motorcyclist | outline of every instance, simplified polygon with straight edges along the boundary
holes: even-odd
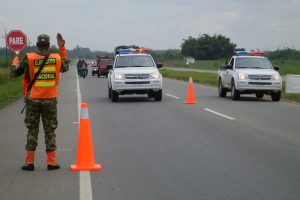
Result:
[[[81,62],[79,62],[79,75],[85,77],[88,73],[88,68],[87,70],[88,64],[84,61],[86,60],[81,60]]]

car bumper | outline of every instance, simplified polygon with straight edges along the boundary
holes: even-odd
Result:
[[[239,81],[237,85],[236,84],[236,89],[240,90],[238,91],[253,90],[251,91],[257,90],[274,91],[281,91],[282,89],[282,82],[280,81],[274,81],[270,82],[266,81]]]
[[[150,90],[157,91],[161,89],[162,89],[162,81],[160,80],[153,79],[149,80],[137,80],[133,81],[121,80],[115,80],[113,86],[114,84],[113,90],[120,92],[124,90]]]

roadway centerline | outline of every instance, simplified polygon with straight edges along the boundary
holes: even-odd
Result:
[[[91,200],[93,199],[92,194],[92,189],[91,185],[90,172],[88,171],[80,171],[79,186],[80,200]],[[77,87],[77,92],[78,110],[78,122],[80,121],[80,117],[81,105],[82,101],[80,88],[79,83],[79,79],[77,74],[76,73]]]
[[[181,99],[178,97],[167,93],[166,96],[169,96],[176,99]]]
[[[209,112],[222,117],[230,120],[235,120],[235,118],[222,114],[218,112],[212,110],[208,108],[203,109]]]

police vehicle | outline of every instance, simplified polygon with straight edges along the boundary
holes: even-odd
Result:
[[[118,101],[120,95],[143,94],[147,94],[149,98],[154,98],[155,101],[162,101],[162,93],[163,79],[158,69],[164,66],[161,64],[156,64],[154,60],[150,54],[148,54],[149,49],[145,48],[140,48],[138,49],[118,49],[114,52],[116,53],[113,65],[108,65],[109,72],[108,77],[108,97],[114,102]]]
[[[272,101],[279,101],[281,98],[282,80],[278,72],[280,67],[273,67],[271,63],[267,57],[265,57],[263,52],[253,51],[248,52],[243,49],[240,49],[236,51],[235,50],[234,54],[228,63],[227,63],[218,70],[218,93],[220,97],[226,97],[227,92],[231,92],[231,96],[233,100],[239,100],[241,94],[255,94],[257,98],[263,98],[264,94],[271,95]]]

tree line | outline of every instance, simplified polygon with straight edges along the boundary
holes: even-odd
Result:
[[[181,45],[181,49],[155,50],[150,50],[150,54],[153,56],[156,61],[161,61],[178,60],[183,59],[186,57],[191,57],[197,60],[215,60],[224,58],[227,59],[232,55],[234,50],[238,45],[230,41],[230,39],[225,36],[220,34],[216,35],[202,34],[204,35],[200,35],[196,38],[189,36],[188,38],[184,39]],[[92,51],[88,48],[81,47],[77,45],[76,47],[68,51],[67,49],[69,58],[88,59],[96,59],[97,56],[105,56],[107,55],[112,56],[114,52],[100,51]],[[293,59],[300,60],[300,51],[295,49],[289,48],[283,49],[278,49],[274,51],[267,51],[266,56],[273,60],[284,60]],[[13,56],[14,56],[14,52],[4,47],[0,48],[0,64],[3,64],[3,57],[7,56],[10,62]],[[28,52],[37,51],[37,46],[28,46],[23,50],[21,52],[21,56]],[[139,47],[136,45],[123,45],[116,47],[116,49],[120,48],[131,47]],[[54,44],[50,49],[50,52],[58,52],[58,50]]]

